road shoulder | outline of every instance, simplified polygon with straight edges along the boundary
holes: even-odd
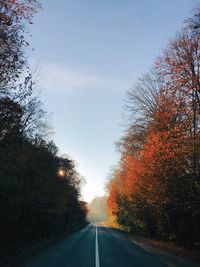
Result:
[[[193,256],[186,255],[186,251],[181,250],[180,247],[176,246],[170,247],[170,242],[155,241],[150,239],[132,235],[130,234],[126,234],[129,239],[130,240],[145,251],[150,254],[157,258],[167,266],[170,267],[200,267],[200,259],[196,256],[191,257]]]

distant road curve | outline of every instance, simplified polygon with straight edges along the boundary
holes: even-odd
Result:
[[[125,236],[121,233],[107,227],[91,224],[73,234],[64,240],[57,243],[55,246],[50,248],[26,265],[26,267],[167,267],[163,263],[144,251],[132,242]]]

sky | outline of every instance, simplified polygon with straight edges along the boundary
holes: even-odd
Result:
[[[112,166],[116,165],[120,156],[116,150],[115,143],[122,136],[125,129],[122,109],[127,90],[130,90],[139,77],[147,72],[151,67],[157,56],[161,54],[164,48],[182,26],[185,19],[191,15],[193,4],[192,0],[86,0],[42,0],[43,9],[36,16],[30,30],[32,36],[30,40],[31,46],[35,50],[30,55],[33,68],[37,67],[39,71],[39,87],[41,88],[44,102],[44,108],[51,113],[51,123],[54,129],[54,134],[53,138],[61,153],[66,154],[76,161],[78,170],[86,178],[86,184],[82,190],[83,200],[90,201],[96,196],[104,195],[105,182]]]

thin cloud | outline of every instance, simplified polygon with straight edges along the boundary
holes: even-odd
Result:
[[[41,78],[42,86],[47,90],[64,90],[85,89],[92,88],[113,89],[120,90],[118,89],[127,90],[129,85],[125,82],[112,78],[100,76],[95,74],[91,72],[86,72],[77,70],[73,70],[69,67],[57,64],[43,64],[41,74]]]

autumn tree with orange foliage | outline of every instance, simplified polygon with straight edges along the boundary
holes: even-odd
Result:
[[[121,158],[115,175],[111,180],[109,184],[108,206],[112,215],[120,226],[129,230],[149,235],[182,240],[199,240],[200,232],[199,222],[200,218],[200,30],[200,14],[198,9],[193,19],[187,20],[184,28],[168,46],[157,60],[151,72],[140,79],[129,93],[126,106],[131,114],[129,125],[125,135],[119,143]]]

